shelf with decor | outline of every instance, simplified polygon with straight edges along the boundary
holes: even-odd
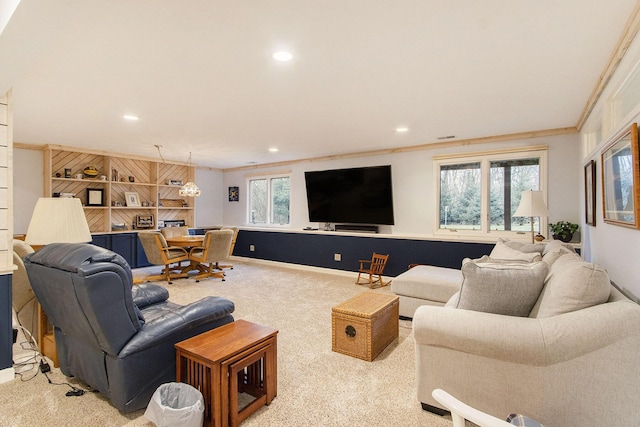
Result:
[[[190,164],[175,163],[140,157],[98,151],[84,150],[63,146],[49,145],[44,148],[44,174],[45,178],[44,197],[75,197],[81,199],[91,233],[118,232],[130,232],[140,227],[145,229],[154,228],[166,221],[194,226],[194,198],[180,196],[179,191],[183,183],[195,180],[195,167]]]

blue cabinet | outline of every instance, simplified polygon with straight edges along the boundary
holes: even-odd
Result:
[[[151,265],[148,261],[136,232],[132,232],[128,233],[106,234],[92,234],[92,244],[105,248],[117,253],[123,257],[132,268],[145,267]]]

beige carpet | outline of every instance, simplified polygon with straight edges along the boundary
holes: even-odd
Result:
[[[386,348],[373,362],[367,362],[331,351],[331,307],[368,289],[354,284],[354,275],[320,273],[303,270],[236,261],[234,269],[227,272],[227,280],[209,279],[197,283],[191,279],[179,280],[168,286],[171,301],[184,304],[209,295],[224,296],[235,302],[235,317],[278,328],[278,394],[274,401],[249,417],[242,425],[247,427],[288,426],[451,426],[451,421],[423,411],[415,396],[414,344],[410,321],[401,321],[399,339]],[[33,369],[22,374],[26,382],[19,379],[0,385],[0,426],[153,426],[140,411],[129,414],[121,414],[96,392],[77,397],[66,397],[69,386],[49,384],[44,376]],[[71,381],[54,368],[49,376],[56,383]],[[390,293],[388,286],[374,292]]]

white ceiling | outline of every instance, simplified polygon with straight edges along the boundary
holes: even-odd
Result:
[[[14,141],[32,144],[58,144],[155,157],[159,156],[154,144],[161,144],[164,158],[186,162],[191,151],[198,166],[226,168],[266,163],[438,142],[438,137],[452,135],[463,139],[575,126],[635,6],[635,0],[403,0],[394,2],[374,0],[313,1],[309,0],[178,1],[172,0],[22,0],[0,38],[0,93],[13,86],[14,108]],[[295,55],[290,63],[277,63],[270,57],[274,50],[288,49]],[[122,114],[138,114],[139,122],[123,121]],[[396,126],[409,126],[409,133],[395,134]]]

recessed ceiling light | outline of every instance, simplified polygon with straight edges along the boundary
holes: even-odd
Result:
[[[276,60],[282,62],[286,62],[291,61],[293,57],[292,53],[291,53],[287,51],[279,51],[274,53],[272,57]]]
[[[278,148],[274,147],[270,148],[269,147],[269,152],[276,153],[274,152],[278,152]]]
[[[123,115],[123,117],[125,120],[132,121],[138,121],[139,119],[139,117],[134,115]]]
[[[409,128],[404,126],[400,126],[402,127],[397,127],[396,130],[397,133],[405,133],[409,131]]]

